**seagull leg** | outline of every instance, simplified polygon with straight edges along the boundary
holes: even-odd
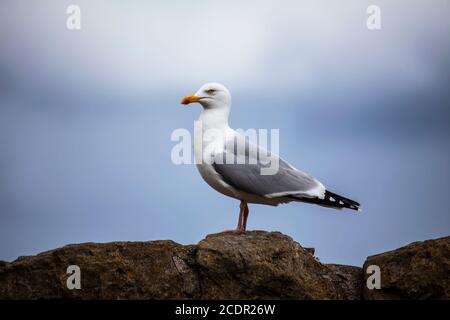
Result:
[[[249,212],[247,202],[241,200],[240,207],[239,217],[238,221],[237,228],[233,230],[225,230],[219,233],[238,233],[245,232],[246,228],[246,225]]]
[[[242,231],[243,225],[244,210],[243,203],[245,202],[241,201],[240,208],[239,216],[238,220],[238,224],[236,230],[237,231]]]
[[[241,207],[243,207],[242,226],[241,224],[242,229],[240,230],[245,231],[246,231],[247,219],[249,214],[249,210],[247,202],[241,201]]]
[[[237,229],[235,230],[238,231],[242,232],[246,231],[247,218],[248,218],[249,211],[248,207],[247,202],[241,200],[240,207],[240,211]]]

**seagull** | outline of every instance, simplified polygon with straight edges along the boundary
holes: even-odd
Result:
[[[258,145],[250,142],[248,138],[231,128],[228,123],[231,106],[231,94],[226,87],[218,83],[206,83],[195,94],[186,96],[181,100],[181,104],[186,105],[193,103],[199,103],[203,108],[198,121],[200,125],[200,134],[194,134],[194,154],[198,170],[203,179],[216,191],[240,201],[240,209],[236,232],[245,232],[249,213],[248,203],[276,206],[280,204],[292,202],[302,202],[337,209],[347,208],[352,210],[361,211],[359,203],[329,191],[315,178],[297,169],[281,158]],[[277,171],[268,173],[262,172],[267,168],[267,164],[262,161],[264,155],[277,165]],[[232,163],[223,160],[233,159]]]

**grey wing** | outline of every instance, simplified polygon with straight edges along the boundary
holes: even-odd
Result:
[[[295,195],[310,198],[323,197],[325,192],[325,188],[321,183],[311,176],[298,170],[276,155],[270,154],[272,161],[278,161],[278,171],[272,175],[265,175],[261,174],[263,168],[268,166],[263,164],[259,160],[251,162],[252,156],[248,156],[248,150],[246,150],[245,157],[245,164],[234,163],[226,164],[214,162],[213,167],[222,177],[224,181],[238,190],[268,198],[273,198],[291,195]],[[258,147],[258,152],[268,152],[263,149]],[[219,156],[226,157],[226,151]]]

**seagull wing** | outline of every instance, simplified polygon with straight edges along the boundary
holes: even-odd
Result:
[[[213,164],[214,169],[221,175],[224,181],[238,190],[267,198],[273,198],[289,196],[324,199],[325,191],[325,187],[317,180],[313,177],[295,168],[281,158],[250,142],[246,139],[245,148],[241,149],[241,155],[237,150],[240,148],[234,148],[230,151],[227,149],[219,154],[215,154],[215,160]],[[278,163],[278,170],[273,174],[268,175],[263,173],[263,169],[275,164]],[[265,155],[272,162],[268,164],[262,163],[261,159],[261,155]],[[227,162],[226,159],[231,159],[235,156],[242,156],[241,161]],[[218,159],[222,161],[215,161]]]

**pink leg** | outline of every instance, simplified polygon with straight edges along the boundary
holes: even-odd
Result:
[[[241,231],[246,231],[247,221],[249,213],[249,209],[247,203],[243,201],[241,201],[241,210],[243,214],[242,217]]]
[[[245,201],[241,201],[240,205],[240,209],[237,227],[235,230],[225,230],[220,233],[240,233],[245,231],[246,229],[247,220],[249,212],[248,206],[246,202]]]
[[[249,211],[247,203],[245,201],[241,201],[240,206],[240,211],[237,229],[236,230],[242,232],[246,230],[247,219],[248,217]]]
[[[239,215],[238,222],[237,226],[236,231],[241,231],[242,229],[243,222],[244,212],[242,205],[242,202],[241,202]]]

